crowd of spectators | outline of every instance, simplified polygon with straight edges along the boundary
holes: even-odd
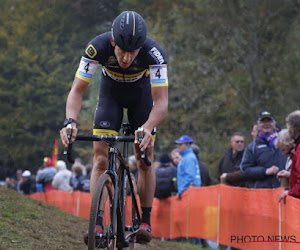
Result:
[[[228,185],[250,188],[276,188],[282,186],[286,190],[279,196],[279,201],[285,201],[288,195],[300,198],[300,110],[296,110],[286,117],[286,124],[287,128],[281,129],[274,117],[268,110],[260,112],[251,132],[253,140],[245,146],[245,136],[239,132],[234,132],[230,138],[230,146],[219,161],[216,179],[221,183]],[[214,185],[208,164],[200,160],[200,147],[195,144],[191,136],[183,135],[175,141],[173,150],[168,153],[161,153],[155,170],[156,182],[155,198],[164,199],[173,196],[179,199],[190,186],[197,187]],[[55,168],[50,157],[45,157],[42,165],[35,174],[28,169],[24,170],[18,169],[13,173],[8,173],[7,169],[5,181],[1,181],[2,185],[15,190],[20,193],[27,195],[36,192],[46,192],[55,189],[67,192],[77,191],[90,192],[90,177],[92,169],[92,164],[84,165],[78,158],[69,170],[65,161],[58,160]],[[138,169],[133,155],[128,158],[128,163],[132,176],[137,184],[138,176]],[[205,242],[197,243],[205,246]]]
[[[29,195],[36,192],[47,192],[53,190],[58,190],[68,192],[76,191],[89,192],[90,190],[90,177],[92,169],[92,164],[83,165],[80,159],[76,159],[75,163],[71,166],[71,170],[68,169],[66,162],[62,160],[58,160],[55,167],[52,160],[50,157],[44,157],[42,165],[38,169],[35,174],[34,172],[27,169],[23,170],[18,168],[15,172],[6,170],[2,172],[6,175],[5,180],[1,182],[1,185],[11,189],[15,190],[19,193],[26,195]]]

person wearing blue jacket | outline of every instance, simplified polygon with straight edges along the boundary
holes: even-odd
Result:
[[[246,147],[240,167],[242,175],[248,180],[249,186],[251,188],[275,188],[280,187],[280,183],[276,176],[279,171],[284,169],[287,157],[283,155],[280,149],[274,147],[274,143],[277,137],[276,123],[273,116],[270,112],[266,111],[262,111],[259,115],[258,122],[258,134],[255,141],[251,143]]]
[[[200,187],[201,185],[201,180],[198,161],[196,156],[193,151],[191,147],[193,141],[191,137],[187,135],[182,135],[179,139],[175,141],[177,148],[182,156],[182,160],[180,162],[177,167],[177,185],[178,191],[177,198],[179,199],[181,198],[181,194],[190,186]]]

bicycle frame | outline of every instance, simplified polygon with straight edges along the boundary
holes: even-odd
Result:
[[[134,136],[111,136],[107,135],[103,136],[91,135],[77,135],[76,140],[89,141],[106,141],[109,145],[107,170],[102,174],[106,174],[110,176],[114,187],[114,195],[113,199],[114,201],[112,221],[112,226],[111,235],[107,236],[110,238],[114,238],[117,234],[116,240],[116,244],[117,248],[128,247],[130,243],[132,243],[135,232],[138,229],[141,218],[133,185],[128,164],[127,163],[128,151],[129,143],[134,141]],[[132,215],[132,227],[127,227],[125,224],[125,212],[126,190],[127,180],[132,194],[132,214],[136,214],[136,218]],[[116,145],[117,142],[123,142],[123,153],[121,154]],[[72,143],[68,150],[68,159],[71,163],[73,159],[71,155]],[[117,171],[117,159],[119,160],[120,165]],[[133,232],[125,236],[125,231],[130,231]]]

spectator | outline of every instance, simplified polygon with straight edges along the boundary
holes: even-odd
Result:
[[[20,185],[20,190],[21,190],[23,194],[28,195],[34,193],[36,191],[35,187],[35,183],[32,181],[31,176],[31,172],[29,170],[25,170],[22,174],[22,181]]]
[[[188,187],[192,185],[193,186],[200,187],[201,185],[201,180],[199,168],[198,161],[190,145],[194,142],[193,141],[191,137],[187,135],[182,135],[179,139],[175,141],[177,148],[182,156],[182,160],[180,162],[177,167],[177,188],[178,190],[177,199],[180,199],[182,194]]]
[[[16,169],[11,166],[3,166],[0,160],[0,185],[6,186],[6,178],[8,177],[10,178],[14,176],[16,172]]]
[[[134,176],[136,184],[138,181],[138,170],[135,157],[136,156],[132,155],[128,157],[128,166],[129,164],[130,173]]]
[[[84,177],[81,182],[81,188],[82,186],[81,190],[84,192],[90,192],[90,180],[92,168],[93,167],[92,164],[88,164],[85,166],[85,170],[86,174],[85,173]]]
[[[172,193],[176,193],[177,191],[176,185],[177,185],[176,179],[177,177],[177,170],[175,167],[171,166],[171,160],[168,154],[165,153],[160,156],[159,163],[160,161],[160,165],[159,167],[155,169],[156,183],[156,187],[154,197],[158,198],[159,199],[163,199],[171,196]]]
[[[279,201],[283,200],[285,203],[286,196],[289,195],[294,196],[292,197],[300,198],[300,145],[299,147],[300,141],[300,110],[296,110],[289,114],[286,119],[287,128],[290,136],[293,139],[295,143],[294,149],[292,153],[292,164],[291,164],[289,181],[290,183],[290,189],[285,191],[284,192],[284,193],[280,195],[279,200]]]
[[[37,174],[36,181],[39,183],[43,184],[43,190],[46,192],[50,191],[54,189],[52,185],[52,181],[57,172],[56,168],[52,166],[52,161],[50,157],[44,157],[43,165],[43,169]]]
[[[258,127],[257,123],[254,123],[252,128],[251,135],[253,139],[253,141],[255,141],[258,133]]]
[[[18,193],[22,193],[21,189],[20,188],[22,180],[22,173],[23,173],[22,169],[17,169],[16,174],[16,179],[15,177],[16,181],[16,189]]]
[[[83,163],[81,158],[77,157],[76,159],[75,157],[75,160],[74,164],[78,164],[82,166],[82,174],[85,176],[87,174],[86,167]]]
[[[73,190],[74,191],[82,191],[89,192],[85,190],[84,191],[82,181],[84,180],[83,169],[83,165],[81,163],[77,162],[75,162],[72,166],[72,174],[73,172],[70,183]]]
[[[6,176],[5,183],[5,187],[15,190],[16,190],[16,180],[15,178],[7,177]]]
[[[86,176],[90,179],[93,166],[90,162],[89,164],[86,165]]]
[[[137,191],[138,175],[138,168],[136,163],[136,159],[134,155],[132,155],[128,157],[128,164],[130,172],[130,174],[134,190],[135,190],[135,194],[137,195]],[[131,196],[131,191],[129,182],[127,180],[126,194],[129,196]]]
[[[276,149],[274,145],[277,137],[276,123],[273,116],[270,112],[266,111],[262,111],[259,115],[258,120],[258,134],[256,140],[248,145],[246,149],[240,166],[242,174],[248,181],[250,188],[276,188],[280,186],[278,179],[276,178],[276,174],[285,167],[286,160],[286,156],[283,156],[280,149]]]
[[[177,167],[182,158],[182,157],[178,149],[176,148],[171,151],[172,165],[175,167]]]
[[[240,171],[240,164],[242,160],[244,151],[244,141],[245,139],[242,133],[238,132],[235,132],[231,137],[230,145],[231,145],[230,149],[228,150],[222,158],[218,166],[218,173],[219,177],[218,179],[223,183],[233,186],[245,187],[245,180],[242,176],[241,172]],[[229,177],[231,178],[227,178],[228,173],[232,173]]]
[[[207,164],[199,160],[200,148],[196,144],[192,144],[191,146],[193,151],[197,158],[199,165],[200,174],[201,178],[201,186],[208,186],[212,184],[212,182]]]
[[[286,161],[285,169],[278,172],[277,177],[279,180],[281,184],[281,186],[285,188],[286,190],[290,188],[289,187],[290,167],[292,162],[291,158],[292,154],[291,153],[294,146],[294,140],[290,137],[287,129],[282,129],[278,134],[278,136],[275,142],[275,147],[281,149],[283,155],[287,155],[287,163]]]
[[[39,167],[39,169],[37,171],[36,178],[35,176],[36,190],[38,192],[44,192],[43,184],[42,183],[38,183],[37,180],[37,175],[38,177],[43,169],[43,167]]]
[[[57,164],[57,169],[58,171],[54,177],[52,183],[53,188],[58,190],[65,191],[71,191],[70,180],[71,180],[72,172],[69,170],[68,170],[65,162],[61,160],[58,160],[56,166]]]

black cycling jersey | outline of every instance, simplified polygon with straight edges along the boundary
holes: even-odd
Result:
[[[111,32],[107,32],[96,37],[88,43],[76,74],[77,77],[89,83],[95,71],[98,63],[102,65],[102,75],[100,81],[100,91],[98,105],[95,113],[94,130],[94,134],[117,134],[121,125],[123,117],[123,108],[127,108],[128,119],[131,125],[134,129],[144,124],[147,120],[153,106],[153,102],[151,94],[151,87],[169,86],[168,84],[165,53],[158,43],[147,37],[145,43],[132,63],[128,68],[124,69],[119,66],[117,59],[114,53],[114,48],[111,44]]]

